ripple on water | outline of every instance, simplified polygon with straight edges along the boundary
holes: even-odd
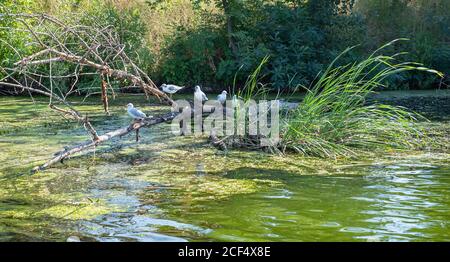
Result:
[[[173,220],[155,218],[141,215],[137,215],[133,213],[118,213],[103,216],[93,221],[85,221],[80,226],[80,230],[85,234],[92,237],[98,241],[123,241],[156,242],[185,242],[188,240],[180,237],[172,236],[169,234],[157,233],[162,227],[166,230],[171,228],[180,231],[192,231],[201,234],[208,234],[210,230],[189,224],[177,222]]]

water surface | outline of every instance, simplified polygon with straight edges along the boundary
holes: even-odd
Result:
[[[273,156],[262,153],[239,151],[220,152],[210,147],[202,137],[172,137],[169,125],[161,125],[141,131],[142,140],[137,144],[131,135],[104,145],[84,156],[73,158],[35,175],[29,175],[28,170],[46,160],[63,147],[89,139],[85,131],[76,124],[61,120],[59,116],[46,110],[46,103],[31,103],[29,98],[0,98],[0,241],[65,241],[69,236],[76,235],[84,241],[450,241],[450,163],[448,153],[407,152],[400,154],[388,154],[373,160],[354,161],[344,160],[333,161],[293,156]],[[85,104],[81,110],[96,110],[95,114],[90,116],[98,131],[102,133],[128,124],[130,120],[126,115],[121,101],[111,104],[112,116],[106,117],[96,105]],[[135,104],[154,114],[168,110],[137,100]],[[448,125],[444,121],[433,124]]]

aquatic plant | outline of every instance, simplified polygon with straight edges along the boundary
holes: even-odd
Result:
[[[257,97],[261,98],[265,98],[270,90],[266,86],[261,83],[262,75],[261,77],[261,72],[264,67],[268,62],[270,57],[267,54],[260,62],[258,66],[254,70],[247,78],[242,88],[236,90],[236,82],[237,72],[233,81],[233,89],[232,94],[236,94],[238,98],[242,99],[246,104],[248,101]]]
[[[440,72],[424,67],[420,64],[411,62],[396,63],[396,57],[404,53],[399,53],[391,56],[380,54],[383,49],[402,39],[397,39],[379,48],[365,60],[341,66],[335,66],[336,62],[353,48],[348,48],[335,59],[309,90],[307,87],[307,93],[297,109],[291,113],[284,119],[284,125],[282,133],[282,146],[284,151],[293,151],[306,155],[325,157],[354,156],[362,152],[370,152],[377,149],[413,149],[425,143],[427,137],[424,131],[416,124],[417,120],[423,117],[416,113],[409,111],[405,108],[375,103],[367,103],[368,96],[373,93],[375,89],[384,87],[384,83],[389,77],[402,72],[416,70],[429,72],[441,76]]]

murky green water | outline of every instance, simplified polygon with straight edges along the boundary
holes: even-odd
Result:
[[[173,137],[167,124],[141,131],[142,139],[137,145],[131,135],[100,147],[86,156],[73,158],[44,172],[29,176],[28,170],[47,159],[64,146],[78,143],[88,138],[83,129],[47,111],[45,103],[30,104],[29,98],[0,98],[0,241],[63,241],[74,234],[85,241],[450,241],[450,162],[448,153],[416,153],[390,154],[371,161],[334,161],[292,156],[283,157],[254,152],[219,152],[207,145],[204,138]],[[112,106],[113,116],[103,116],[100,106],[91,118],[100,134],[130,122],[122,106]],[[145,102],[134,101],[136,105],[156,114],[165,108],[145,106]],[[81,109],[88,110],[94,106],[84,105]],[[117,105],[122,105],[124,101],[116,101]],[[449,125],[445,122],[436,125]]]

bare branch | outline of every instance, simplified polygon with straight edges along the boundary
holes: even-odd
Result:
[[[101,86],[102,102],[104,106],[105,113],[108,115],[110,115],[108,105],[107,88],[107,83],[104,78],[104,74],[101,74]]]
[[[89,131],[92,136],[93,141],[95,141],[99,139],[98,135],[96,131],[93,127],[91,123],[88,121],[88,117],[87,116],[83,117],[76,111],[72,110],[66,110],[58,107],[52,104],[48,106],[50,107],[50,108],[63,114],[72,116],[72,117],[80,122],[84,124],[85,129]]]
[[[73,25],[68,25],[56,18],[45,14],[9,14],[24,24],[30,35],[38,44],[41,50],[13,64],[19,67],[14,70],[18,73],[26,67],[49,64],[53,62],[64,62],[82,66],[90,67],[100,73],[119,80],[124,80],[128,81],[142,89],[147,97],[149,94],[155,96],[161,101],[169,105],[175,102],[163,92],[159,90],[149,76],[132,61],[125,52],[125,45],[121,44],[117,35],[111,27],[98,28],[79,24]],[[29,19],[33,20],[37,19],[40,26],[40,31],[36,28],[31,26]],[[131,68],[134,73],[130,73],[127,68]],[[80,51],[80,44],[85,49]],[[52,27],[45,26],[51,22]],[[71,42],[74,39],[79,42]],[[69,93],[72,93],[73,87]]]

